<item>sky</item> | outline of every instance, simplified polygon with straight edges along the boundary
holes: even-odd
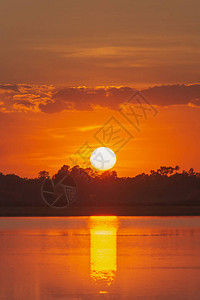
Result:
[[[123,134],[131,137],[117,152],[117,162],[115,168],[120,176],[133,176],[144,171],[158,168],[162,165],[180,165],[184,170],[193,167],[198,170],[200,166],[198,134],[200,125],[199,117],[200,91],[200,62],[199,58],[200,40],[199,1],[171,0],[166,1],[148,0],[83,1],[21,0],[3,0],[0,4],[0,35],[1,39],[0,56],[0,158],[0,172],[17,174],[21,176],[35,177],[40,170],[46,170],[53,174],[64,164],[72,164],[71,157],[87,143],[88,147],[94,149],[103,143],[95,138],[102,126],[112,118],[125,129]],[[135,93],[135,89],[139,90],[148,103],[143,103],[149,109],[147,115],[139,116],[139,131],[120,111],[120,107]],[[107,146],[114,147],[110,141]]]

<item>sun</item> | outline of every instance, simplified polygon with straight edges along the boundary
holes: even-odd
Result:
[[[90,160],[91,163],[93,167],[99,170],[103,171],[111,169],[115,164],[116,162],[116,156],[114,152],[109,148],[105,147],[100,147],[96,149],[95,149],[91,155]]]

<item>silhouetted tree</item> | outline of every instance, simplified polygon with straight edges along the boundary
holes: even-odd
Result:
[[[42,172],[41,170],[38,174],[38,177],[39,179],[50,178],[49,174],[50,173],[44,170]]]

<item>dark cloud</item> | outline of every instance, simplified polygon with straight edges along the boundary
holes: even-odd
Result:
[[[115,110],[135,93],[135,89],[128,87],[109,87],[93,88],[79,87],[58,89],[52,86],[48,86],[4,85],[0,85],[0,89],[7,90],[0,94],[1,109],[4,102],[5,111],[15,111],[16,104],[19,104],[27,109],[35,111],[41,111],[45,113],[58,113],[65,110],[93,110],[95,106],[106,107]],[[195,84],[191,85],[179,85],[157,86],[146,89],[140,91],[145,98],[153,105],[163,106],[176,105],[185,105],[192,104],[196,106],[200,106],[200,84]]]
[[[42,111],[50,113],[63,111],[64,110],[69,110],[73,109],[78,110],[92,110],[96,106],[106,107],[112,109],[118,109],[120,104],[127,100],[133,93],[134,89],[127,87],[116,88],[115,86],[110,88],[100,88],[96,89],[82,88],[68,88],[57,91],[53,94],[52,98],[53,102],[50,102],[44,105],[42,104],[39,106]]]
[[[157,86],[147,89],[143,90],[142,93],[152,104],[162,106],[174,105],[187,104],[191,103],[197,105],[199,105],[200,95],[200,84],[196,84],[192,85],[177,85],[161,86]]]
[[[65,110],[69,110],[73,109],[80,110],[91,110],[96,105],[103,107],[107,107],[111,109],[118,109],[121,104],[128,100],[130,96],[134,94],[135,90],[129,87],[123,87],[119,88],[113,87],[111,88],[90,89],[84,88],[75,88],[63,89],[56,92],[54,94],[52,97],[53,102],[47,103],[44,105],[40,103],[40,109],[47,113],[59,112]],[[190,103],[196,105],[200,105],[200,85],[197,84],[187,86],[185,85],[180,85],[158,86],[142,90],[141,92],[152,105],[164,106],[175,105],[186,105]]]
[[[17,85],[5,84],[1,84],[0,87],[0,89],[4,90],[8,90],[12,91],[19,92],[18,87]]]

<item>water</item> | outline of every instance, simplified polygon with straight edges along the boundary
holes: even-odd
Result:
[[[35,218],[0,218],[0,300],[44,300],[65,299],[69,300],[82,299],[90,300],[97,299],[134,299],[191,300],[200,299],[200,217],[74,217],[46,218],[39,217]]]

